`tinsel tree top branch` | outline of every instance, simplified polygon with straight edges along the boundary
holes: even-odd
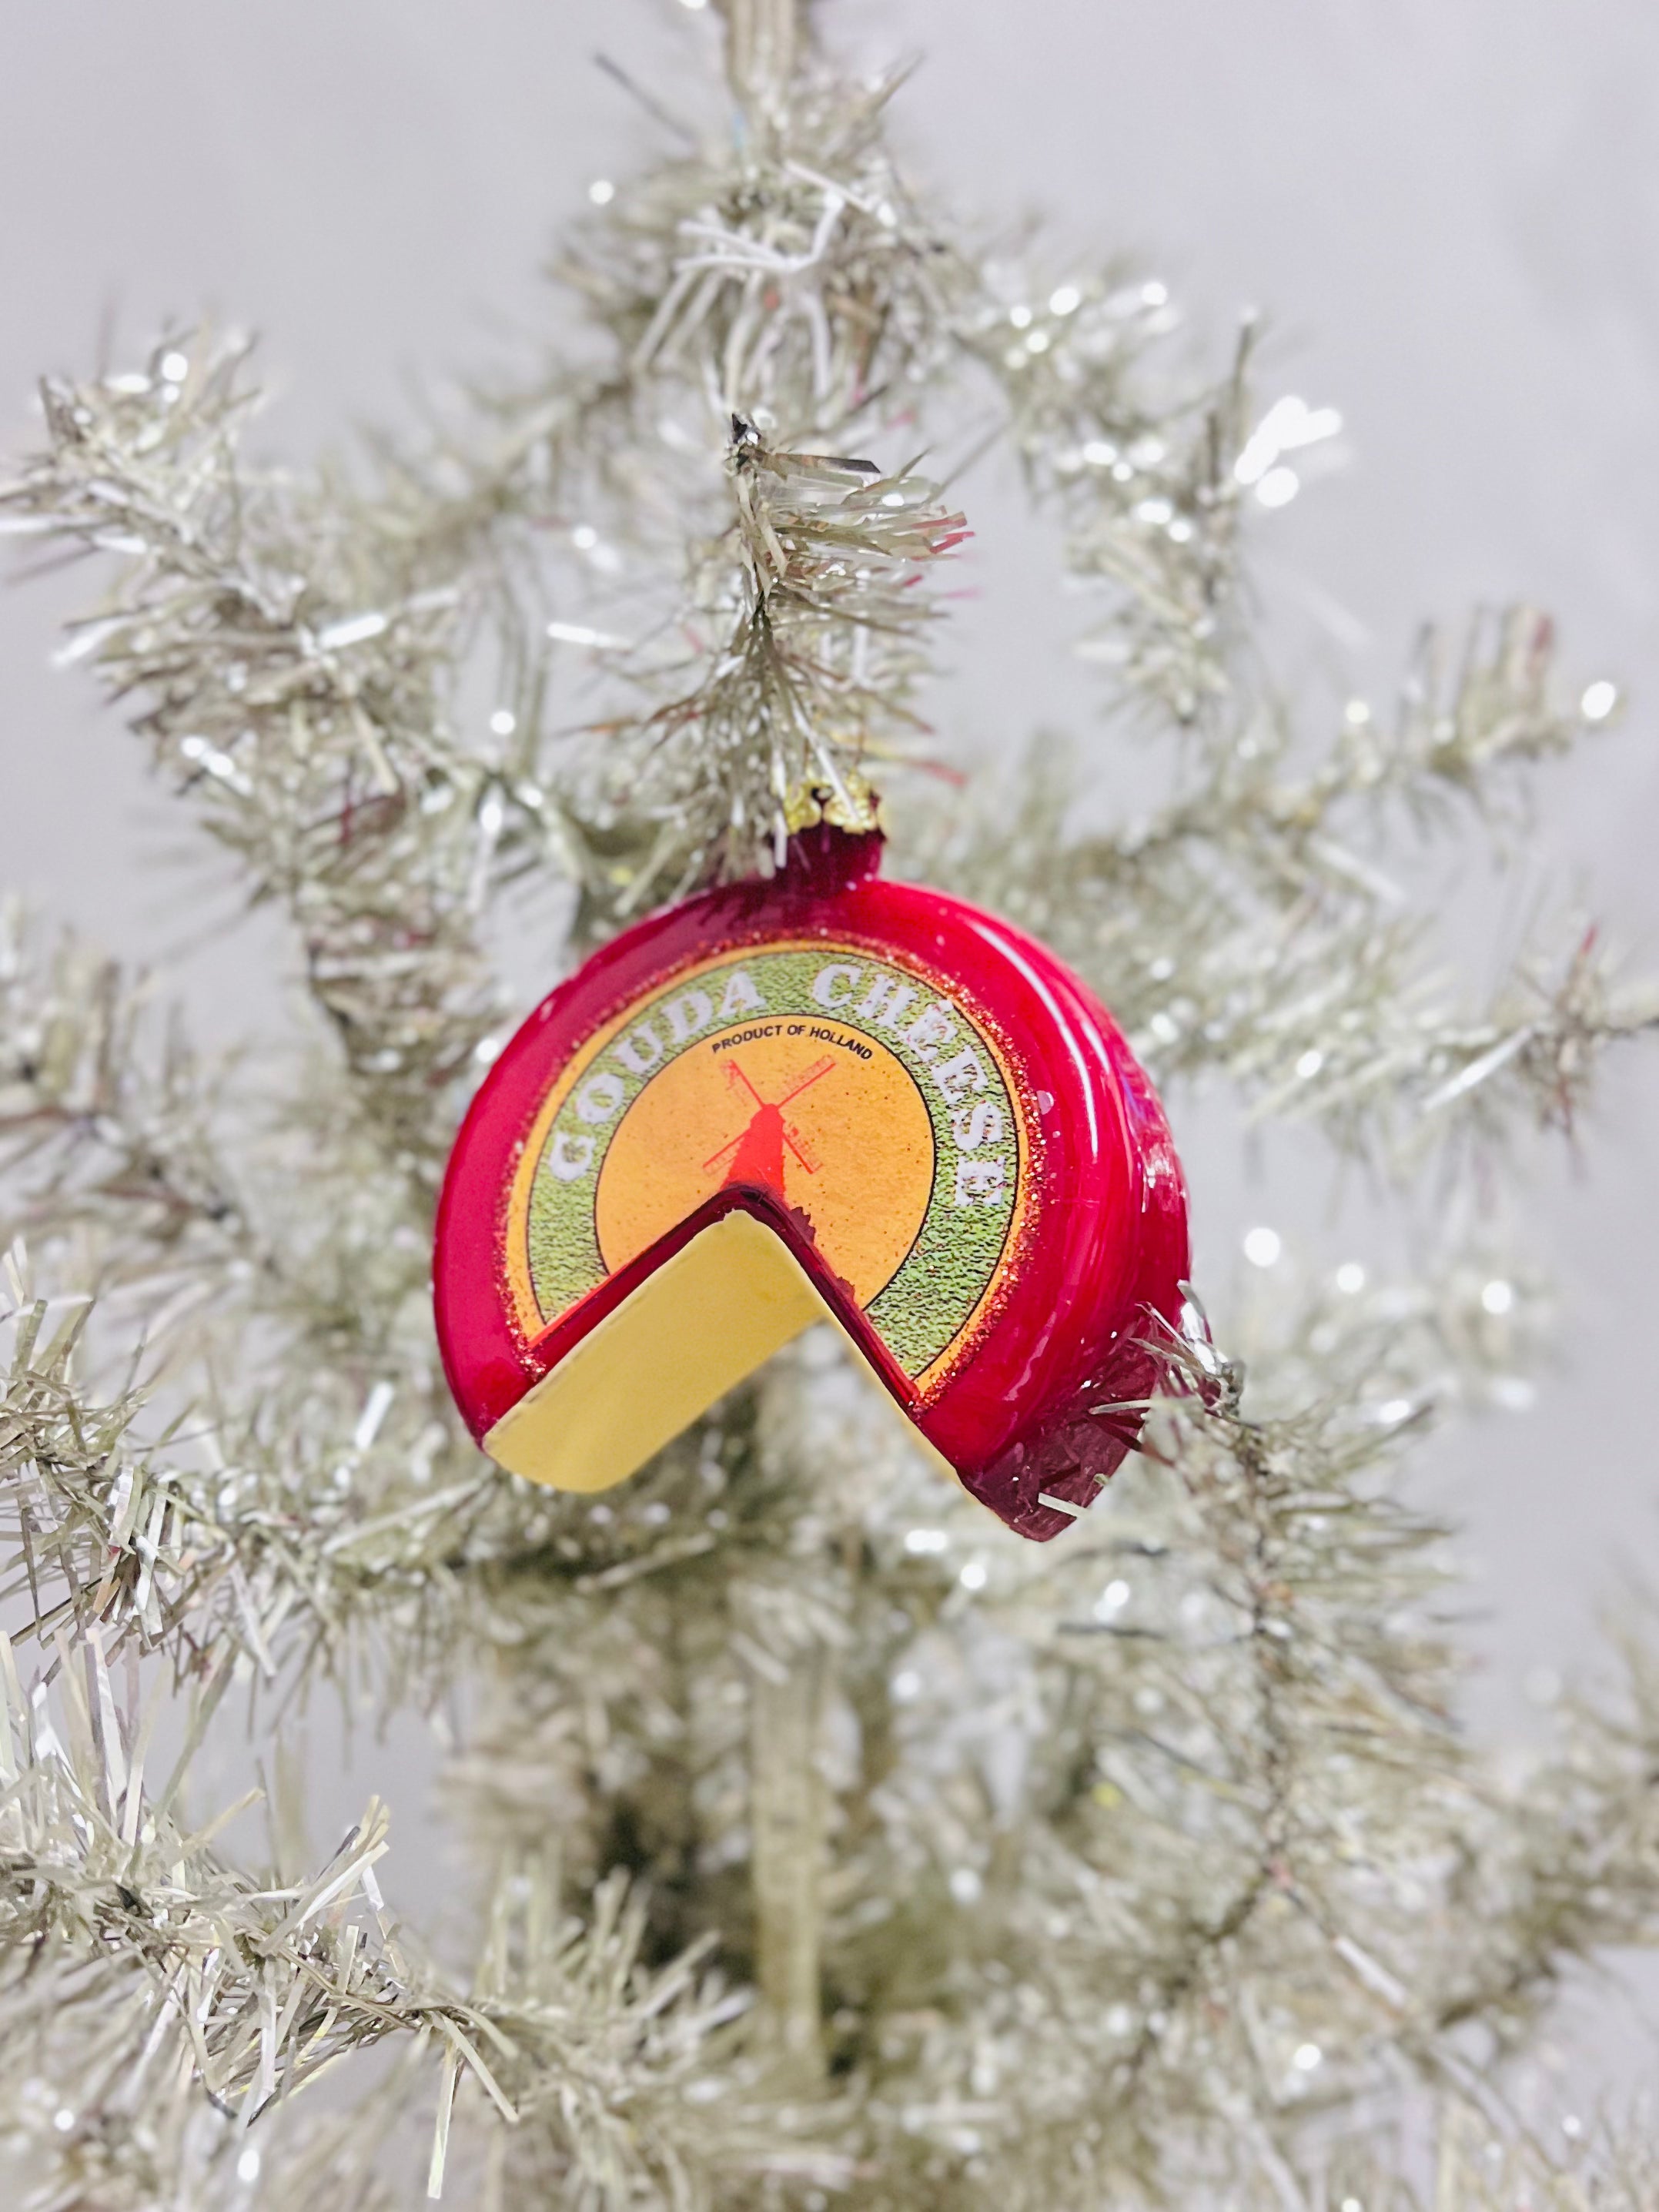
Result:
[[[661,164],[628,185],[561,267],[617,346],[616,373],[595,398],[680,388],[720,412],[767,416],[790,437],[841,430],[884,402],[907,404],[923,363],[946,348],[945,308],[966,271],[915,204],[883,137],[883,115],[899,78],[854,86],[818,64],[787,0],[735,0],[727,52],[745,122],[736,134]]]
[[[740,101],[768,120],[782,119],[811,35],[808,0],[719,0],[726,30],[726,69],[728,81]]]

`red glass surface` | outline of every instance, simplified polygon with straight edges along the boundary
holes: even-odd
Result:
[[[434,1276],[437,1328],[448,1380],[472,1433],[480,1437],[653,1269],[720,1215],[738,1206],[763,1220],[784,1240],[898,1404],[976,1496],[1023,1536],[1047,1540],[1074,1518],[1042,1496],[1085,1507],[1139,1434],[1139,1401],[1157,1382],[1156,1316],[1174,1322],[1189,1261],[1183,1181],[1160,1103],[1111,1018],[1076,976],[1039,945],[982,910],[931,889],[885,880],[876,872],[882,840],[819,827],[793,839],[787,866],[772,879],[721,887],[647,919],[605,945],[535,1009],[490,1069],[459,1133],[440,1204]],[[1030,1230],[972,1350],[926,1404],[783,1208],[766,1191],[729,1185],[533,1340],[520,1333],[507,1287],[502,1249],[507,1197],[527,1130],[557,1073],[592,1032],[673,969],[706,955],[812,934],[860,940],[920,959],[988,1018],[1042,1133],[1029,1202]]]

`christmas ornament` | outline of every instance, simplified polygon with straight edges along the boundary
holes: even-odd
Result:
[[[492,1066],[459,1133],[440,1206],[434,1279],[438,1331],[451,1386],[475,1436],[503,1468],[567,1490],[595,1492],[617,1482],[812,1321],[834,1322],[935,1457],[1019,1534],[1045,1540],[1070,1525],[1133,1442],[1158,1364],[1150,1342],[1177,1313],[1188,1258],[1184,1190],[1163,1111],[1119,1032],[1079,981],[1033,941],[963,901],[878,876],[879,831],[839,826],[814,804],[776,877],[716,889],[647,919],[607,945],[536,1009]]]

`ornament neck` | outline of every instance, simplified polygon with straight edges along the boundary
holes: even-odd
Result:
[[[822,821],[802,828],[787,838],[786,859],[779,878],[788,887],[817,895],[847,890],[879,872],[884,839],[879,830],[851,831]]]

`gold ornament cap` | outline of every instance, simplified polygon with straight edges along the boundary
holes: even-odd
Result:
[[[823,780],[802,780],[792,787],[784,801],[784,817],[787,831],[791,836],[821,823],[854,834],[885,833],[886,824],[881,798],[856,769],[842,770],[838,786]]]

